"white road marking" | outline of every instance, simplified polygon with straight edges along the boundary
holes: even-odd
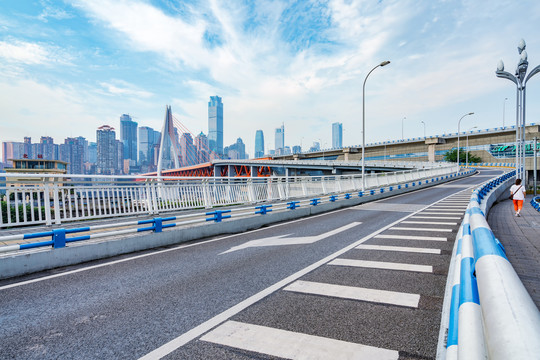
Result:
[[[398,351],[385,349],[359,344],[338,340],[268,327],[232,321],[227,322],[203,336],[200,340],[227,346],[288,359],[311,359],[315,360],[334,359],[350,359],[369,360],[373,359],[390,360],[396,360],[400,357]]]
[[[418,236],[398,235],[392,235],[386,234],[384,235],[376,235],[375,238],[395,239],[410,240],[419,240],[440,241],[447,241],[447,238],[443,237],[438,237],[422,236]]]
[[[448,229],[430,228],[410,227],[393,227],[388,230],[395,230],[414,231],[419,231],[446,232],[452,232],[452,229]]]
[[[438,225],[448,225],[452,226],[453,225],[457,225],[457,223],[453,222],[445,222],[427,221],[404,221],[401,223],[406,224],[419,224]]]
[[[428,207],[426,207],[415,212],[407,215],[388,225],[368,235],[356,242],[303,269],[278,282],[241,302],[208,320],[199,325],[140,358],[140,360],[160,359],[169,354],[180,347],[193,340],[250,306],[294,281],[306,274],[316,269],[370,239],[377,236],[391,227],[406,219],[419,213]],[[447,241],[447,238],[429,238],[425,237],[421,240],[428,240]],[[439,201],[443,201],[448,198],[444,198]],[[418,239],[421,237],[412,237]],[[290,224],[289,222],[284,224]]]
[[[413,219],[432,219],[437,220],[435,219],[446,220],[459,220],[462,218],[460,217],[449,217],[441,216],[443,217],[429,216],[414,216],[410,218]]]
[[[232,247],[228,250],[224,252],[220,253],[220,255],[252,247],[280,246],[285,245],[311,244],[342,232],[361,224],[361,222],[354,222],[344,226],[316,236],[297,237],[287,238],[291,234],[286,235],[282,235],[271,237],[254,240],[252,240],[240,245]]]
[[[428,265],[422,265],[399,263],[386,262],[372,261],[362,260],[346,259],[338,258],[328,263],[328,265],[345,266],[355,267],[370,268],[381,269],[394,270],[433,273],[433,267]]]
[[[462,215],[466,212],[465,211],[461,212],[447,212],[431,211],[427,210],[423,212],[422,213],[422,214],[431,215]]]
[[[391,251],[402,252],[424,253],[435,254],[441,254],[441,249],[425,248],[408,247],[396,246],[374,245],[363,244],[356,247],[356,249],[363,250]]]
[[[416,294],[398,292],[365,288],[339,285],[298,280],[282,290],[287,291],[341,298],[355,300],[403,306],[417,308],[420,299],[420,295]]]

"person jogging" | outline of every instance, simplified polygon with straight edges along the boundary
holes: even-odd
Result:
[[[515,212],[515,216],[518,217],[520,216],[520,212],[522,208],[526,193],[526,191],[522,184],[521,185],[522,180],[520,179],[516,179],[515,184],[510,188],[511,196],[513,203]]]

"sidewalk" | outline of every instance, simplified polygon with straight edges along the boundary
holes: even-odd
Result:
[[[521,217],[515,217],[512,202],[508,199],[494,205],[489,212],[488,218],[488,222],[493,232],[505,248],[507,256],[525,287],[528,291],[536,305],[540,310],[540,213],[533,208],[530,203],[532,195],[528,195],[525,200],[521,213]]]

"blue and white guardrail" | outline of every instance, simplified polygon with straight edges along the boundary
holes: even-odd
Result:
[[[486,220],[485,215],[490,205],[499,197],[505,194],[514,179],[515,170],[485,184],[473,192],[467,211],[458,233],[451,266],[451,298],[449,307],[448,332],[446,344],[446,352],[437,355],[438,359],[540,359],[540,312],[532,300],[507,258],[503,246],[495,237]]]
[[[12,235],[0,237],[0,241],[12,241],[42,238],[49,238],[49,240],[32,243],[9,245],[0,247],[0,253],[50,246],[54,248],[63,248],[68,243],[105,237],[129,234],[147,231],[152,231],[156,233],[162,232],[163,229],[178,226],[211,221],[218,223],[233,217],[265,215],[273,211],[281,211],[294,210],[302,206],[316,206],[325,203],[351,199],[355,194],[349,193],[344,194],[333,194],[328,196],[270,205],[271,204],[223,210],[216,210],[209,212],[167,217],[156,217],[152,219],[90,226],[71,229],[60,228],[45,232]],[[404,188],[413,187],[472,174],[477,169],[470,169],[462,172],[458,175],[454,173],[437,177],[414,181],[410,183],[401,184],[369,190],[364,192],[360,191],[356,192],[356,196],[361,197],[371,196]],[[129,227],[131,228],[96,233],[97,230],[121,227]],[[91,232],[82,236],[68,237],[68,234]],[[169,223],[176,220],[182,220],[178,222]]]
[[[535,209],[540,212],[540,196],[536,196],[530,202],[534,209]]]

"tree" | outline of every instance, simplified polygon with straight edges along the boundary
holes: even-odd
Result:
[[[457,149],[453,149],[446,152],[444,156],[444,161],[451,162],[457,162]],[[468,155],[468,159],[469,163],[481,163],[482,159],[479,157],[474,155],[469,152]],[[460,148],[459,156],[460,160],[460,164],[462,163],[466,163],[467,157],[467,153],[464,149]]]

